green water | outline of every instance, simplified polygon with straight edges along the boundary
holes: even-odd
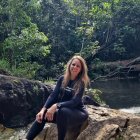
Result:
[[[93,88],[97,88],[101,90],[103,93],[101,97],[106,103],[107,104],[112,108],[117,109],[128,108],[135,107],[139,108],[140,106],[140,79],[126,79],[124,80],[116,80],[100,81],[94,82],[92,85]]]

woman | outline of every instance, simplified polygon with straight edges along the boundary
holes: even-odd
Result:
[[[84,59],[80,56],[75,56],[71,58],[67,64],[66,72],[65,72],[64,76],[61,76],[57,82],[56,86],[53,92],[48,98],[45,104],[38,114],[36,115],[36,119],[29,131],[26,137],[27,140],[33,140],[42,130],[46,122],[50,122],[55,123],[57,124],[58,134],[58,140],[64,140],[68,125],[69,126],[74,126],[82,124],[88,117],[88,113],[84,107],[82,100],[83,92],[84,94],[85,89],[89,83],[89,79],[87,73],[87,66]]]

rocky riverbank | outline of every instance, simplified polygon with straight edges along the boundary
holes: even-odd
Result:
[[[108,108],[100,107],[96,107],[88,104],[87,108],[89,113],[89,117],[88,121],[84,124],[84,127],[80,133],[77,138],[77,132],[78,132],[82,129],[77,129],[73,128],[73,130],[68,133],[67,136],[66,140],[139,140],[140,138],[140,117],[137,116],[133,114],[123,112],[118,110]],[[4,128],[1,124],[0,129],[0,139],[5,140],[20,140],[24,138],[30,125],[27,126],[29,127],[25,127],[18,129],[12,129]],[[56,125],[54,124],[46,124],[45,128],[35,140],[57,140],[57,132]]]
[[[20,140],[24,138],[30,126],[30,122],[34,119],[37,112],[42,106],[52,90],[49,85],[46,85],[42,83],[25,79],[10,76],[0,75],[0,123],[3,125],[0,125],[0,140]],[[92,105],[86,105],[89,113],[89,118],[82,127],[82,130],[80,127],[74,128],[69,129],[68,134],[67,132],[66,140],[140,140],[140,117],[136,115],[128,113],[123,112],[118,110],[102,107],[96,107]],[[42,133],[35,140],[57,140],[57,130],[55,124],[47,124]],[[22,128],[14,128],[19,126]]]

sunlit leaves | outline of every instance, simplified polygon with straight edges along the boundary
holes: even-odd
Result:
[[[40,51],[43,56],[47,56],[50,52],[51,46],[49,45],[47,46],[42,46],[40,49]]]
[[[41,47],[43,46],[43,48],[45,48],[44,47],[43,43],[45,43],[49,40],[48,39],[44,34],[44,33],[38,31],[37,25],[33,24],[28,28],[26,28],[22,30],[20,35],[13,35],[7,38],[4,43],[5,49],[11,48],[11,50],[13,50],[14,54],[15,52],[17,56],[22,56],[20,55],[26,56],[25,59],[25,60],[30,57],[32,56],[30,55],[36,55],[38,54]],[[44,50],[44,52],[41,50],[42,53],[48,55],[45,53],[49,53],[50,48],[46,47],[48,48],[46,49],[42,49]],[[47,50],[48,50],[47,52],[46,50]]]
[[[113,52],[114,50],[116,54],[117,52],[120,56],[123,52],[124,54],[126,51],[125,47],[122,46],[122,44],[116,43],[114,43],[114,45]]]
[[[90,42],[90,44],[89,44],[81,50],[81,55],[85,57],[83,58],[87,58],[95,55],[100,48],[99,43],[100,42],[96,41],[94,42]]]

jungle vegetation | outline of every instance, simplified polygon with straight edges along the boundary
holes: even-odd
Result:
[[[133,59],[140,56],[140,0],[5,0],[0,0],[0,68],[10,73],[11,75],[33,79],[43,80],[49,78],[55,78],[59,75],[61,75],[65,67],[67,60],[75,54],[82,55],[86,59],[89,69],[89,76],[94,79],[96,76],[101,74],[100,68],[102,64],[107,62]],[[106,67],[104,66],[105,72],[111,71]],[[97,71],[93,71],[95,67],[99,67]]]

